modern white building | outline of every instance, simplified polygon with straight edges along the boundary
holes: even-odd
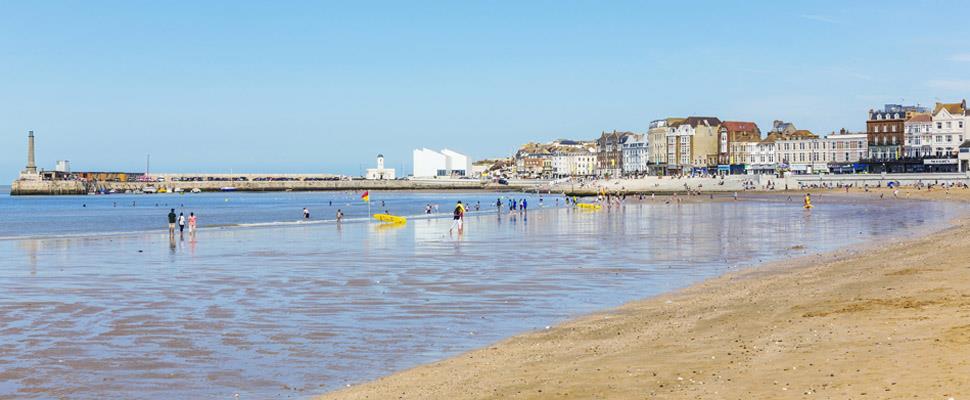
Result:
[[[366,170],[365,179],[370,180],[394,180],[396,177],[396,173],[395,169],[391,169],[385,168],[384,159],[383,155],[378,155],[377,160],[377,164],[376,168],[371,168]]]
[[[470,170],[470,165],[468,156],[448,149],[445,149],[440,152],[424,148],[413,150],[413,176],[418,178],[439,177],[464,176],[468,175]]]
[[[468,156],[448,149],[442,149],[441,154],[445,155],[445,168],[448,172],[449,175],[458,176],[465,176],[469,175],[470,167],[470,162]]]
[[[622,166],[622,172],[625,174],[639,174],[646,173],[648,168],[649,154],[649,147],[645,135],[639,134],[634,134],[625,141],[622,145],[622,155],[623,159]]]

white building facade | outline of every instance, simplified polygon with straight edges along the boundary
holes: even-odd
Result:
[[[649,150],[649,146],[645,135],[639,134],[635,134],[629,138],[622,145],[622,158],[623,156],[622,170],[623,174],[644,174],[648,172]]]
[[[904,122],[904,139],[903,156],[907,158],[921,158],[933,155],[933,136],[931,128],[933,125],[932,116],[924,114],[919,114],[910,118]]]
[[[833,134],[824,139],[828,162],[835,164],[851,164],[858,163],[864,159],[869,152],[868,145],[868,137],[866,133],[846,133]]]
[[[438,152],[425,148],[413,150],[413,176],[417,178],[424,178],[442,176],[446,175],[446,156]]]
[[[465,176],[469,174],[470,168],[469,158],[465,155],[448,149],[445,149],[439,152],[425,148],[413,150],[413,176],[417,178],[442,177]]]
[[[366,170],[365,179],[370,180],[392,180],[396,179],[396,173],[395,169],[389,169],[385,168],[384,159],[383,155],[378,155],[376,168],[370,168]]]
[[[828,172],[828,143],[824,140],[817,137],[810,138],[804,137],[776,141],[775,144],[778,155],[783,164],[787,164],[789,170],[794,173],[799,174],[808,174]]]
[[[583,147],[567,148],[563,148],[556,151],[552,155],[551,162],[553,175],[557,178],[577,176],[591,176],[595,174],[597,162],[597,152],[594,146],[584,146]]]
[[[930,135],[932,140],[929,144],[932,150],[931,156],[943,158],[952,157],[956,157],[958,152],[959,147],[967,137],[968,121],[966,109],[966,103],[964,99],[963,103],[949,104],[938,103],[932,117],[932,123],[930,127]]]

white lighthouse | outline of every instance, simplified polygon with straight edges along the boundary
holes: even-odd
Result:
[[[394,180],[396,176],[394,168],[389,169],[385,168],[384,157],[381,153],[377,157],[377,167],[373,168],[367,169],[365,179],[372,180]]]

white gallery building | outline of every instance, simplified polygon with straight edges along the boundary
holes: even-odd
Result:
[[[413,150],[413,176],[418,178],[439,177],[467,176],[470,169],[470,165],[468,156],[448,149],[444,149],[439,152],[425,148]]]

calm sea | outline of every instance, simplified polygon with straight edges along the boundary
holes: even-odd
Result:
[[[964,211],[963,205],[819,197],[810,213],[783,197],[755,197],[742,200],[678,205],[655,200],[597,212],[585,212],[551,205],[515,216],[489,209],[468,217],[463,235],[449,234],[449,218],[418,219],[401,226],[361,222],[250,226],[205,229],[195,236],[169,238],[164,229],[167,207],[196,211],[211,225],[296,221],[305,206],[322,219],[339,207],[359,217],[367,210],[352,193],[290,193],[282,194],[184,195],[0,199],[5,236],[28,236],[0,242],[0,398],[145,399],[172,398],[305,398],[479,347],[520,332],[535,330],[586,313],[675,289],[743,266],[823,251],[888,236],[919,235]],[[493,203],[499,194],[388,193],[375,195],[373,201],[401,214],[420,214],[427,202],[450,206],[456,199]],[[128,231],[135,233],[108,235],[78,234]]]

